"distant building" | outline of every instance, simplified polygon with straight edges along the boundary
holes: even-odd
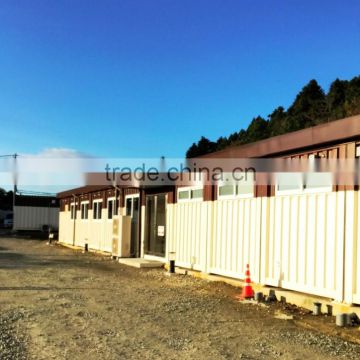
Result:
[[[15,201],[14,212],[13,230],[17,231],[22,230],[42,230],[50,228],[58,230],[59,220],[59,200],[55,197],[45,196],[16,195]]]

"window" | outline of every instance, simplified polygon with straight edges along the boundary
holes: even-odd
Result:
[[[81,219],[88,219],[88,210],[89,204],[87,203],[81,203]]]
[[[244,179],[238,181],[234,184],[228,183],[223,183],[219,185],[218,190],[218,198],[245,197],[252,197],[254,194],[254,184],[255,176],[253,172],[249,172],[244,175]],[[228,175],[231,176],[233,175]]]
[[[302,182],[303,184],[302,173],[292,173],[288,172],[290,173],[278,173],[277,176],[277,191],[280,192],[286,193],[287,192],[297,192],[301,191],[303,187]]]
[[[108,202],[108,219],[112,219],[114,215],[118,215],[118,213],[119,201],[114,199],[109,199]]]
[[[101,219],[102,215],[102,201],[94,201],[93,206],[93,218],[96,219]]]
[[[76,208],[75,204],[71,204],[70,208],[71,218],[72,220],[76,219]]]
[[[202,199],[203,197],[203,190],[202,188],[200,189],[191,190],[190,196],[191,194],[191,199]]]
[[[189,190],[179,190],[178,195],[178,199],[181,200],[186,200],[190,198],[190,194]]]
[[[132,200],[131,198],[127,198],[126,201],[126,212],[125,210],[126,216],[131,216],[132,214]]]
[[[114,200],[109,200],[108,203],[108,219],[112,219],[112,218],[114,214]]]
[[[307,190],[312,189],[331,188],[332,186],[332,175],[331,173],[321,172],[317,172],[315,173],[308,173],[304,174],[304,189]]]
[[[358,144],[357,146],[356,144],[356,150],[355,155],[358,159],[360,156],[360,144]]]
[[[108,219],[112,219],[114,214],[113,213],[114,204],[114,200],[108,200]]]
[[[182,188],[178,189],[178,201],[185,201],[198,200],[198,201],[203,199],[203,188],[197,187],[193,188]]]
[[[116,199],[115,202],[114,215],[118,215],[119,205],[119,199]]]
[[[330,191],[332,188],[332,173],[322,172],[311,172],[307,173],[277,173],[277,185],[276,189],[279,194],[300,193],[314,191]]]
[[[219,192],[219,197],[230,196],[234,196],[235,194],[235,185],[220,185],[219,187],[218,194]]]

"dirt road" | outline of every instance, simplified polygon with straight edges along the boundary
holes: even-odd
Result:
[[[107,258],[78,252],[57,246],[47,246],[44,241],[8,238],[0,238],[0,359],[7,359],[170,359],[360,359],[360,346],[333,336],[304,328],[304,325],[315,324],[310,315],[295,312],[295,320],[275,319],[274,314],[280,310],[278,304],[267,307],[240,303],[234,300],[234,296],[239,290],[222,283],[207,282],[187,276],[166,277],[162,270],[139,270],[122,266]],[[335,329],[332,319],[321,319],[320,324],[321,329]],[[352,336],[360,332],[356,329],[350,329]]]

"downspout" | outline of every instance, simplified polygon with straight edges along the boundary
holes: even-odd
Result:
[[[347,227],[347,218],[346,220],[347,214],[347,191],[345,187],[344,196],[344,220],[343,224],[344,228],[343,235],[343,249],[342,268],[342,294],[341,299],[342,297],[342,302],[344,302],[346,294],[346,289],[345,291],[346,283],[345,285],[346,279],[346,253]],[[338,191],[337,193],[337,199],[338,197]],[[352,236],[354,237],[354,235],[352,232]],[[355,194],[354,196],[354,201],[355,199]],[[353,282],[353,277],[352,279]],[[352,275],[353,276],[353,272]]]
[[[120,196],[120,194],[121,188],[114,183],[113,186],[115,190],[115,205],[116,207],[117,198],[118,193]],[[120,213],[119,215],[120,204],[120,200],[119,203],[119,207],[117,209],[117,213],[119,217]],[[119,190],[119,193],[118,192]]]
[[[261,195],[259,200],[260,204],[260,220],[259,225],[260,223],[259,236],[259,258],[258,271],[259,276],[258,278],[259,284],[261,284],[262,276],[261,272],[262,268],[262,244],[263,238],[262,234],[263,224],[262,225],[263,217],[262,211],[263,209],[263,198]],[[255,187],[256,201],[258,197],[258,187],[255,183]]]
[[[76,195],[74,194],[72,194],[74,201],[74,210],[73,227],[73,246],[75,246],[75,232],[76,222],[77,214],[77,210]]]

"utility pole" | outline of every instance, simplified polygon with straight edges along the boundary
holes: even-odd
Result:
[[[14,175],[13,182],[14,180],[13,191],[13,213],[14,215],[15,205],[15,201],[17,189],[17,160],[18,154],[15,153],[13,156],[14,160],[13,177]]]
[[[15,197],[17,190],[17,159],[18,155],[16,152],[15,154],[9,155],[0,155],[0,158],[12,158],[14,159],[13,166],[13,197],[12,202],[13,210],[14,212],[15,201]]]

